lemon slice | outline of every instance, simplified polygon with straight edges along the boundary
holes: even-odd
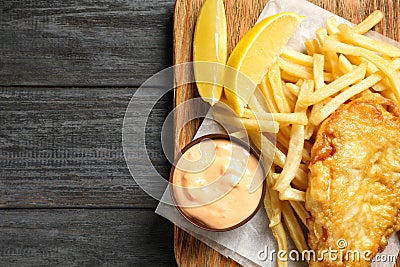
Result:
[[[201,9],[197,21],[194,34],[193,47],[194,72],[198,91],[201,97],[212,105],[219,101],[223,90],[224,66],[227,59],[227,26],[224,5],[222,0],[206,0]]]
[[[250,29],[240,41],[234,49],[228,60],[227,64],[230,68],[225,75],[224,89],[228,102],[238,115],[242,116],[247,102],[253,93],[256,86],[261,82],[263,77],[267,73],[270,66],[274,63],[289,40],[294,33],[298,25],[304,17],[302,17],[295,13],[289,12],[285,12],[274,15],[263,20]]]

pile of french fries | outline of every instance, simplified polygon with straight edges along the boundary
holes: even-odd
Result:
[[[288,251],[286,229],[300,252],[308,249],[305,232],[307,218],[310,216],[304,205],[308,180],[308,167],[313,140],[322,122],[346,102],[362,95],[377,92],[400,105],[400,49],[396,47],[363,35],[383,19],[383,13],[377,10],[355,27],[343,24],[339,25],[333,16],[326,21],[326,28],[321,28],[316,31],[316,38],[305,41],[307,53],[302,53],[286,48],[259,85],[242,118],[223,119],[231,124],[243,124],[246,132],[239,131],[234,134],[238,137],[248,134],[253,144],[260,150],[264,160],[273,159],[272,167],[267,176],[268,187],[264,203],[270,222],[270,227],[277,241],[280,250]],[[271,139],[267,133],[276,133],[276,145]],[[279,261],[278,266],[287,266],[287,261]],[[266,166],[272,165],[265,162]]]

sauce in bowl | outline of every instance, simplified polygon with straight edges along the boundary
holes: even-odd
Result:
[[[264,184],[264,170],[255,153],[250,147],[246,147],[240,140],[229,138],[224,135],[209,135],[194,141],[186,147],[171,172],[172,195],[179,211],[192,223],[204,229],[220,231],[233,229],[248,221],[256,212],[260,206],[263,198]]]

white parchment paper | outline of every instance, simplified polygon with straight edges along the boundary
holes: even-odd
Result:
[[[247,223],[241,227],[231,231],[218,233],[203,230],[196,227],[190,223],[179,213],[175,207],[164,203],[164,202],[171,203],[169,188],[167,188],[160,203],[156,209],[156,213],[166,218],[219,252],[245,266],[276,266],[276,256],[277,246],[274,238],[268,226],[269,221],[263,208]],[[259,21],[268,16],[281,12],[294,12],[306,17],[302,22],[294,36],[289,42],[288,46],[298,51],[304,51],[304,40],[314,37],[315,30],[325,25],[326,19],[335,15],[304,0],[270,0],[267,5],[259,17]],[[391,238],[385,251],[378,256],[371,266],[394,266],[394,260],[399,252],[400,246],[398,235],[394,234]],[[196,138],[206,134],[223,132],[220,126],[210,119],[205,119],[198,131],[195,137]],[[400,44],[379,34],[371,31],[368,35],[400,47]],[[308,266],[303,262],[289,261],[289,266]],[[350,23],[337,15],[337,23]],[[289,237],[289,249],[295,249]],[[385,257],[386,261],[382,261]]]

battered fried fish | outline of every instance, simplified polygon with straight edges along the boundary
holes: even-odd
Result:
[[[310,262],[310,266],[370,266],[370,261],[376,253],[384,250],[391,234],[400,229],[400,108],[394,102],[379,95],[371,93],[363,96],[345,105],[329,117],[320,127],[312,151],[312,160],[309,167],[310,171],[309,183],[306,195],[306,207],[310,212],[312,217],[307,221],[309,232],[308,241],[310,248],[316,252],[315,260]]]

